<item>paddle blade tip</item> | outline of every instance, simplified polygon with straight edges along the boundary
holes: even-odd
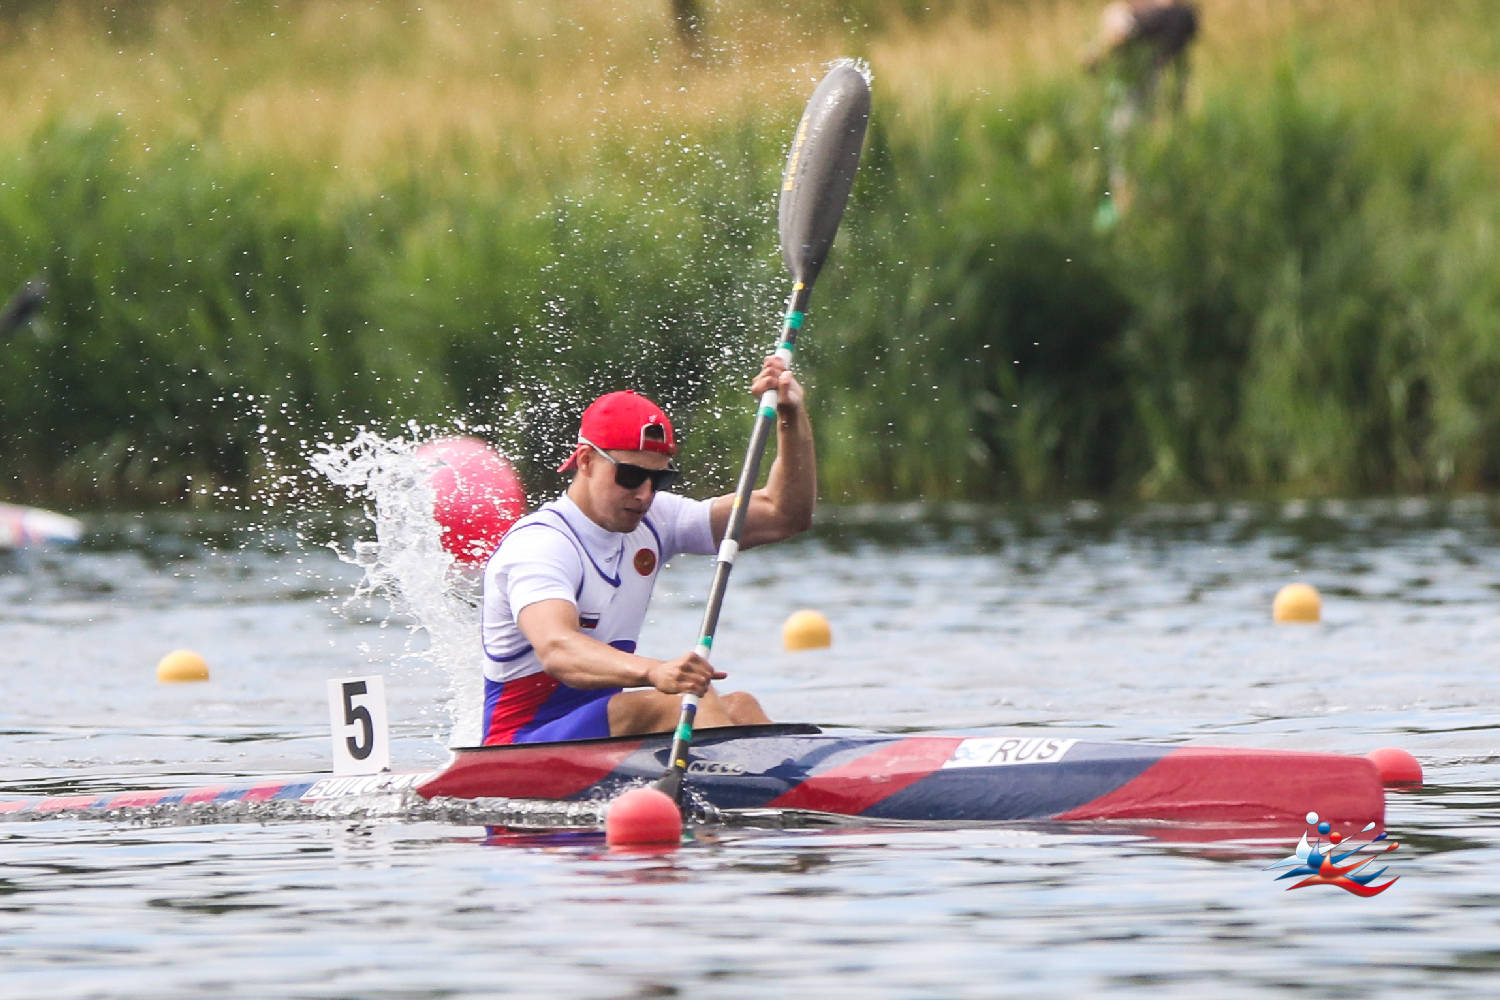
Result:
[[[828,64],[828,72],[825,76],[825,80],[851,71],[859,75],[865,89],[868,90],[873,82],[873,73],[869,65],[865,60],[848,57],[843,57],[834,60]]]
[[[851,58],[836,61],[814,91],[796,130],[783,175],[778,216],[783,255],[788,270],[795,281],[810,286],[819,273],[839,225],[857,169],[870,114],[870,72],[867,65]]]
[[[683,826],[681,812],[671,797],[655,787],[638,787],[625,792],[609,804],[605,821],[606,843],[613,847],[624,847],[678,843],[681,839]]]

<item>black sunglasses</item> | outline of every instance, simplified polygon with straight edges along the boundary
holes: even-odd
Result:
[[[590,447],[614,466],[614,482],[625,490],[636,490],[649,479],[654,492],[669,490],[677,481],[681,471],[672,465],[662,469],[651,469],[634,464],[621,462],[591,443]]]

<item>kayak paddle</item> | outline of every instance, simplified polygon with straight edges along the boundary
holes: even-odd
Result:
[[[837,231],[857,169],[870,110],[869,82],[861,68],[851,59],[837,62],[813,92],[796,131],[783,175],[778,215],[781,250],[793,284],[776,355],[790,364],[811,291]],[[720,547],[696,652],[706,659],[710,653],[718,619],[765,447],[777,414],[778,392],[773,386],[758,401],[752,434],[740,475],[726,532]],[[678,803],[680,799],[699,696],[684,695],[665,775],[653,786]]]

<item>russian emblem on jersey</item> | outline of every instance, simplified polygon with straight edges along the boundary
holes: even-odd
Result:
[[[657,557],[655,552],[648,548],[642,548],[635,554],[633,562],[634,567],[641,576],[648,576],[656,569]]]

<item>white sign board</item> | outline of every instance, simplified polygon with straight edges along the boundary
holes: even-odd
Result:
[[[1059,762],[1078,741],[1070,738],[1022,737],[979,737],[963,739],[956,747],[951,757],[941,765],[943,769],[965,767],[989,767],[1028,764],[1046,764]]]
[[[374,774],[388,769],[390,764],[389,728],[383,681],[381,675],[328,680],[328,692],[334,773],[340,775]]]

